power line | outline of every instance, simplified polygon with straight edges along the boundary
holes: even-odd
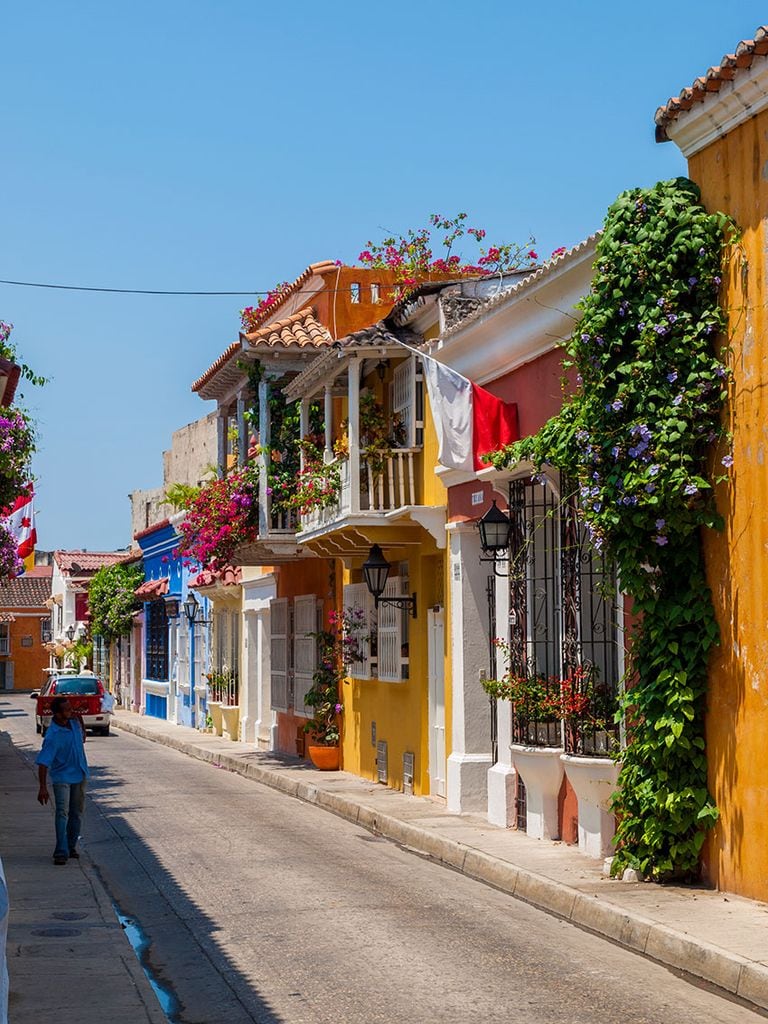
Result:
[[[87,292],[154,295],[177,296],[253,296],[268,295],[270,290],[213,291],[141,289],[80,286],[0,279],[0,284],[15,286]]]

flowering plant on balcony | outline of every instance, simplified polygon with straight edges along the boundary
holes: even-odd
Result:
[[[4,525],[0,524],[0,580],[13,579],[23,571],[23,564],[18,555],[17,541]]]
[[[282,507],[295,510],[304,516],[313,510],[327,508],[338,503],[341,485],[340,469],[338,463],[325,463],[323,457],[324,439],[319,435],[306,435],[298,444],[304,456],[304,466],[291,481],[291,488],[287,488],[282,500]]]
[[[238,676],[230,669],[225,667],[220,670],[213,670],[205,675],[210,693],[210,700],[228,706],[234,706],[238,704],[239,683]]]
[[[233,562],[237,548],[256,539],[258,535],[258,468],[250,465],[202,486],[198,493],[190,498],[186,517],[177,529],[180,535],[179,552],[187,561],[212,569],[221,568]]]
[[[305,733],[310,734],[314,743],[327,746],[338,745],[340,738],[340,717],[343,712],[340,688],[352,665],[363,658],[359,637],[360,628],[364,623],[364,613],[360,610],[345,609],[341,612],[330,612],[328,629],[314,633],[318,646],[318,666],[313,675],[313,685],[304,698],[305,704],[313,709],[313,716],[304,727]]]
[[[35,448],[35,440],[33,427],[25,414],[18,409],[0,408],[0,508],[9,508],[19,495],[23,494],[29,487],[31,476],[31,458]]]

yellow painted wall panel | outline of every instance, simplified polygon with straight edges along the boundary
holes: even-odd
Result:
[[[720,810],[720,821],[711,834],[705,852],[705,868],[711,880],[721,888],[764,900],[768,899],[768,709],[768,451],[768,340],[766,329],[766,219],[768,215],[768,112],[762,112],[690,159],[689,174],[700,186],[706,208],[730,213],[742,230],[745,264],[733,263],[725,282],[725,301],[730,311],[732,394],[726,416],[733,434],[734,463],[729,482],[718,490],[718,505],[726,521],[723,533],[706,532],[704,542],[708,573],[722,640],[711,661],[707,719],[707,733],[710,788]]]

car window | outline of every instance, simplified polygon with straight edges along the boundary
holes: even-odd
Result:
[[[98,681],[94,678],[83,678],[74,677],[70,678],[59,679],[56,684],[56,691],[57,695],[65,694],[80,695],[96,695],[98,692]]]

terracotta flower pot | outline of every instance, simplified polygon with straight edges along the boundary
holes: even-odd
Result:
[[[338,746],[328,746],[308,745],[307,750],[310,759],[315,767],[321,770],[327,771],[338,770],[340,763],[340,751]]]

